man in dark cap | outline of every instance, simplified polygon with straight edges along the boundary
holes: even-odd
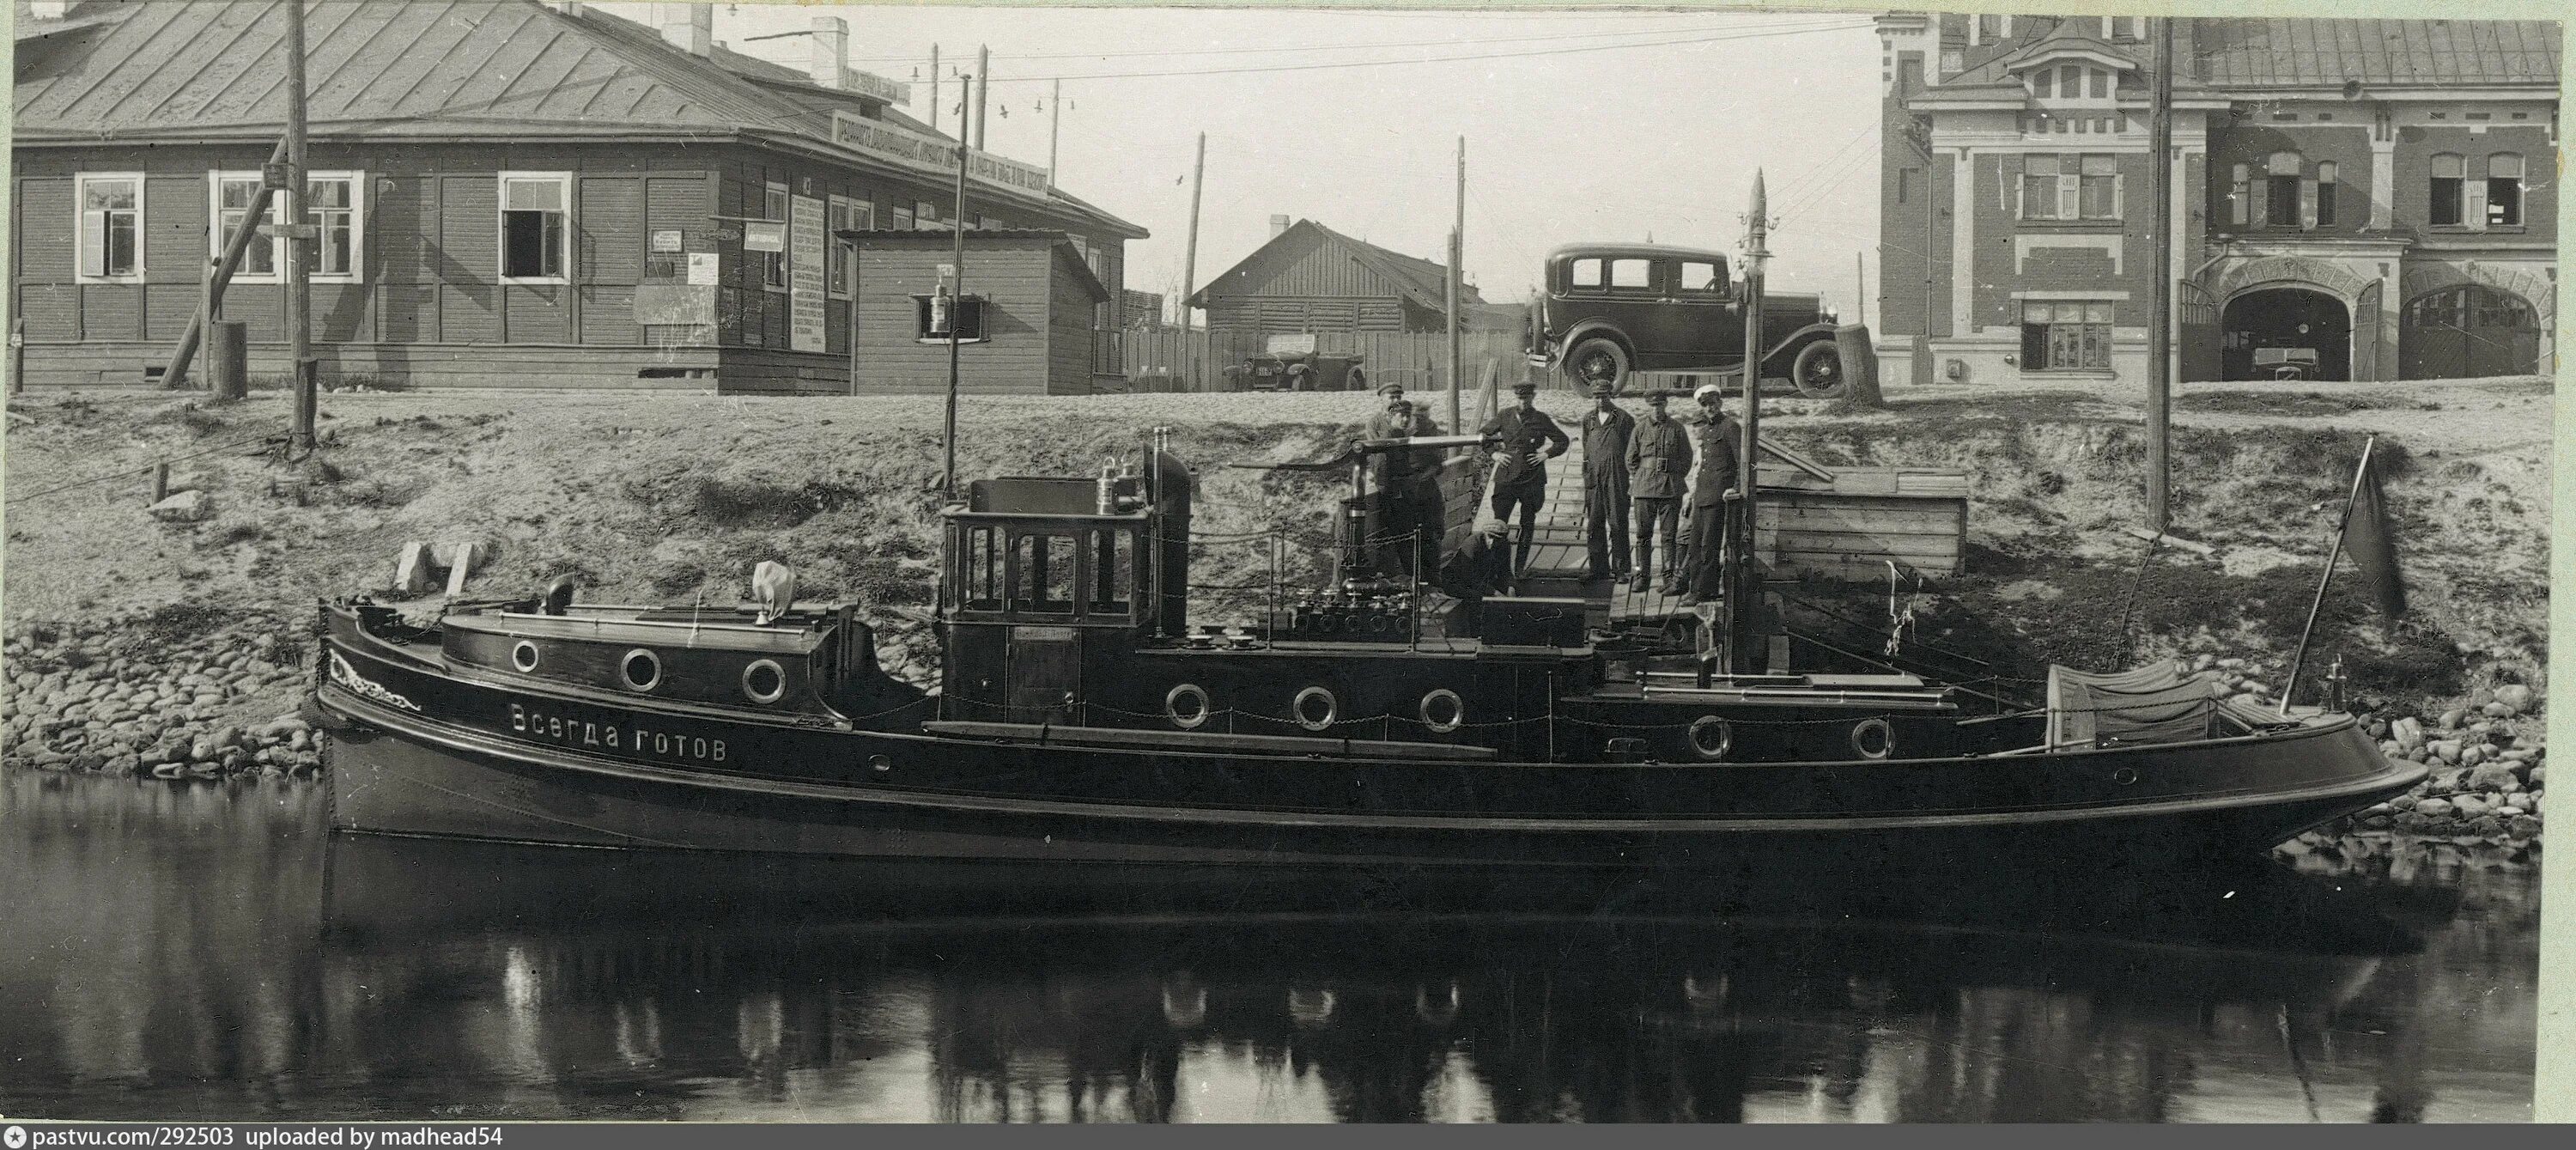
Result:
[[[1511,523],[1513,508],[1518,507],[1518,540],[1513,569],[1516,575],[1527,563],[1532,545],[1536,515],[1546,497],[1545,460],[1566,453],[1572,441],[1550,416],[1534,407],[1536,384],[1525,379],[1514,385],[1515,405],[1496,413],[1480,430],[1490,441],[1496,463],[1489,483],[1491,507],[1496,519]]]
[[[1724,582],[1721,559],[1730,506],[1739,498],[1736,488],[1743,428],[1723,411],[1721,388],[1713,382],[1699,386],[1694,395],[1706,416],[1700,425],[1700,468],[1691,498],[1691,550],[1689,570],[1681,605],[1687,607],[1723,595]]]
[[[1415,407],[1406,398],[1404,389],[1400,383],[1388,382],[1376,389],[1385,407],[1369,420],[1364,439],[1388,439],[1442,434],[1427,412]],[[1411,413],[1403,419],[1396,418],[1395,409],[1401,403]]]
[[[1635,420],[1615,403],[1613,390],[1607,382],[1594,382],[1589,389],[1596,408],[1583,416],[1582,431],[1586,452],[1583,467],[1588,573],[1593,580],[1624,578],[1627,572],[1629,527],[1629,476],[1626,457]]]
[[[1679,559],[1680,511],[1694,454],[1686,428],[1667,414],[1668,392],[1657,390],[1647,394],[1648,414],[1631,432],[1624,461],[1629,473],[1629,492],[1635,503],[1636,545],[1634,564],[1634,588],[1642,592],[1650,588],[1655,539],[1660,530],[1666,548],[1660,570],[1667,586],[1678,586],[1682,567]]]
[[[1435,565],[1443,531],[1442,494],[1438,485],[1441,451],[1428,448],[1386,450],[1372,454],[1372,469],[1378,498],[1381,569],[1411,574],[1420,571],[1426,574],[1425,556]],[[1418,434],[1438,434],[1438,427],[1416,413],[1411,401],[1399,397],[1371,424],[1372,438],[1399,439]],[[1404,430],[1417,426],[1429,428],[1419,432]]]

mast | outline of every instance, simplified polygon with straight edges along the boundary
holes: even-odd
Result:
[[[1757,168],[1752,188],[1744,262],[1745,271],[1742,442],[1738,453],[1736,489],[1739,495],[1732,527],[1735,561],[1734,579],[1727,590],[1727,655],[1730,673],[1753,673],[1752,641],[1753,599],[1761,583],[1753,557],[1755,504],[1760,410],[1758,401],[1764,326],[1764,262],[1767,258],[1767,198],[1762,170]]]
[[[310,329],[310,281],[305,259],[311,250],[308,217],[307,86],[304,0],[287,0],[287,187],[282,191],[285,244],[285,323],[291,343],[291,366],[295,395],[291,445],[295,451],[311,451],[315,445],[318,389]]]
[[[2146,434],[2148,441],[2146,487],[2147,529],[2162,535],[2168,528],[2170,501],[2170,400],[2173,341],[2173,235],[2172,112],[2173,18],[2159,17],[2153,53],[2153,99],[2150,112],[2151,156],[2151,300],[2149,328]]]
[[[963,278],[966,193],[969,148],[962,139],[958,142],[954,210],[952,222],[952,266],[955,272],[955,286],[949,312],[949,375],[946,402],[944,445],[945,459],[944,479],[946,500],[953,502],[957,495],[956,468],[956,433],[960,387],[960,322],[964,304]]]

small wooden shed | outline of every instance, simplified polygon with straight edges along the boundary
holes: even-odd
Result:
[[[1840,580],[1867,581],[1884,579],[1888,562],[1927,576],[1951,576],[1963,573],[1969,485],[1965,472],[1931,468],[1868,466],[1827,467],[1788,449],[1764,441],[1757,473],[1761,489],[1755,525],[1757,553],[1781,578],[1813,574]]]
[[[1123,389],[1120,364],[1103,362],[1092,329],[1097,307],[1112,298],[1065,232],[1030,230],[970,230],[965,233],[962,291],[971,319],[959,355],[962,393],[1072,395]],[[961,293],[953,233],[943,230],[842,231],[856,249],[858,337],[854,353],[852,394],[904,394],[944,391],[949,376],[949,340],[931,326],[936,299]]]

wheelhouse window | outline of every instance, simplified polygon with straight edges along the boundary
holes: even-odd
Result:
[[[501,278],[505,281],[564,283],[568,265],[570,181],[569,173],[501,173]]]
[[[1015,613],[1072,615],[1075,607],[1075,562],[1074,537],[1061,534],[1026,533],[1017,535],[1013,542],[1010,610]]]
[[[219,259],[258,197],[264,178],[258,173],[212,173],[210,186],[216,227],[209,234],[209,259]],[[272,282],[278,279],[283,239],[253,237],[246,248],[235,277],[237,282]],[[260,220],[253,224],[275,224],[279,221],[280,197],[272,196]]]
[[[2429,221],[2433,226],[2458,226],[2464,224],[2463,199],[2464,158],[2459,154],[2441,153],[2431,157]]]
[[[2485,225],[2492,227],[2521,225],[2523,221],[2522,202],[2523,159],[2519,154],[2499,153],[2487,157]]]
[[[1093,568],[1087,612],[1091,614],[1122,615],[1129,611],[1131,602],[1132,564],[1133,547],[1130,533],[1122,529],[1102,529],[1091,532],[1093,541],[1092,554]]]
[[[964,555],[961,565],[963,581],[959,600],[964,610],[999,610],[1003,607],[1002,586],[1002,555],[1000,547],[1000,533],[995,527],[978,525],[967,528],[963,534]]]
[[[1679,280],[1677,289],[1682,295],[1700,298],[1725,299],[1731,294],[1731,287],[1723,264],[1709,261],[1681,261],[1678,265]]]
[[[118,174],[82,174],[75,176],[76,198],[82,208],[78,223],[81,256],[80,277],[85,280],[132,280],[141,277],[142,193],[144,178],[140,173]]]
[[[2097,301],[2030,301],[2022,303],[2022,366],[2024,371],[2107,370],[2111,343],[2112,303]]]
[[[771,183],[765,187],[763,220],[780,222],[782,233],[782,250],[777,252],[759,252],[762,283],[764,290],[783,292],[788,289],[789,261],[788,250],[793,248],[789,207],[789,191],[785,184]]]

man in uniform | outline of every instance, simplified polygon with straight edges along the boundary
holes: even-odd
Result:
[[[1532,545],[1536,514],[1547,497],[1544,460],[1564,454],[1571,447],[1571,440],[1550,416],[1534,407],[1535,384],[1525,379],[1514,386],[1516,405],[1496,413],[1479,431],[1491,440],[1496,463],[1489,483],[1493,517],[1509,524],[1515,506],[1519,510],[1517,551],[1512,570],[1516,573],[1527,563]]]
[[[1376,452],[1372,468],[1378,497],[1379,519],[1378,536],[1383,542],[1379,561],[1381,569],[1409,574],[1423,570],[1422,556],[1437,557],[1443,529],[1442,496],[1437,483],[1442,454],[1436,449],[1416,448]],[[1438,432],[1437,426],[1416,412],[1409,400],[1396,398],[1386,412],[1372,421],[1372,438],[1396,439]]]
[[[1660,529],[1665,549],[1661,571],[1667,587],[1680,585],[1682,566],[1678,559],[1680,527],[1679,513],[1694,455],[1687,430],[1667,413],[1668,393],[1658,390],[1648,393],[1649,415],[1631,432],[1624,461],[1629,473],[1629,492],[1635,503],[1636,541],[1633,587],[1640,592],[1650,589],[1655,537]]]
[[[1595,580],[1627,577],[1629,524],[1629,474],[1626,458],[1635,420],[1615,403],[1610,384],[1598,381],[1589,388],[1596,408],[1583,417],[1585,508],[1584,513],[1589,577]]]
[[[1736,484],[1743,428],[1723,411],[1721,389],[1715,382],[1701,385],[1694,394],[1705,415],[1700,427],[1699,472],[1691,497],[1691,546],[1689,570],[1681,605],[1687,607],[1722,595],[1724,587],[1721,559],[1729,505],[1739,500]]]
[[[1458,623],[1448,632],[1458,637],[1474,637],[1478,632],[1477,622],[1482,602],[1487,596],[1505,594],[1510,590],[1511,574],[1508,526],[1498,518],[1488,517],[1481,519],[1465,543],[1439,564],[1436,584],[1442,592],[1462,602]]]
[[[1414,408],[1407,399],[1400,383],[1388,382],[1377,389],[1385,405],[1381,412],[1371,417],[1364,435],[1366,439],[1388,439],[1442,434],[1427,412]],[[1402,404],[1410,414],[1402,419],[1397,418],[1396,410]]]

